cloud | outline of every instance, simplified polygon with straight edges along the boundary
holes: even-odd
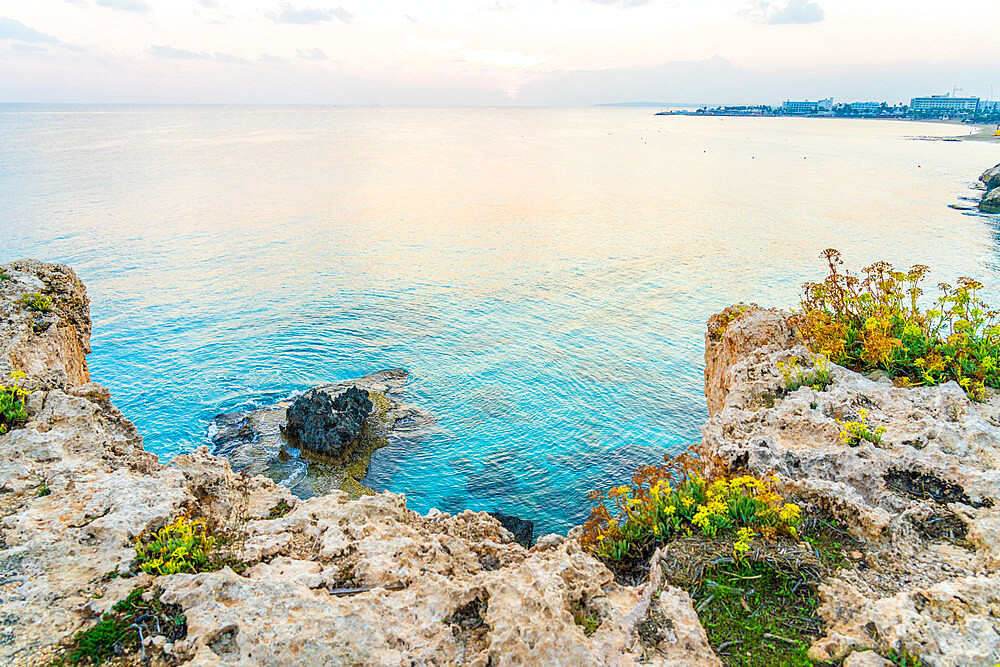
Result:
[[[149,53],[157,57],[168,59],[183,60],[208,60],[226,63],[243,63],[248,62],[244,59],[230,54],[217,52],[218,53],[197,52],[189,50],[175,48],[168,45],[153,45],[148,50]]]
[[[822,21],[826,15],[823,9],[817,2],[811,0],[789,0],[787,4],[783,6],[764,0],[755,0],[750,7],[742,13],[757,22],[771,24],[812,24]]]
[[[630,8],[643,6],[649,3],[652,0],[587,0],[590,2],[605,5],[616,5],[622,8]]]
[[[277,23],[304,24],[314,24],[326,22],[336,19],[345,23],[351,23],[355,18],[353,14],[340,6],[326,9],[316,8],[300,8],[294,7],[287,3],[283,3],[280,10],[269,14],[270,18]]]
[[[10,40],[27,43],[59,43],[58,39],[52,36],[41,33],[20,22],[10,18],[4,17],[0,17],[0,40]]]
[[[462,54],[465,60],[482,66],[506,69],[524,69],[534,67],[545,63],[552,59],[553,55],[545,55],[539,56],[522,54],[518,51],[483,50],[463,49]]]
[[[298,50],[297,55],[300,59],[315,60],[317,61],[322,60],[328,60],[328,58],[322,50],[317,48],[306,50]]]
[[[150,7],[144,0],[96,0],[96,4],[103,7],[108,8],[131,12],[142,13],[149,11]]]
[[[11,45],[16,49],[22,51],[39,51],[44,50],[43,45],[51,45],[74,51],[82,51],[82,48],[64,42],[53,36],[42,33],[16,20],[6,17],[0,17],[0,41],[12,41],[20,44]],[[27,48],[27,45],[34,45],[34,48]]]
[[[517,11],[517,8],[510,4],[503,3],[497,0],[494,4],[480,8],[480,11],[485,12],[510,12]]]
[[[212,59],[211,54],[195,52],[183,49],[178,49],[165,45],[154,45],[149,48],[149,53],[158,57],[172,59]]]

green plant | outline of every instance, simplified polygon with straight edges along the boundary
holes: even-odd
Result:
[[[73,665],[84,664],[98,665],[115,656],[143,651],[142,640],[153,633],[163,635],[170,641],[186,637],[186,619],[177,606],[163,604],[159,599],[159,592],[155,592],[147,602],[143,598],[146,589],[136,588],[125,599],[117,602],[109,613],[104,614],[96,625],[75,635],[66,654],[51,663],[57,665],[69,663]]]
[[[867,422],[869,412],[864,409],[859,409],[860,422],[848,421],[844,422],[836,421],[841,427],[840,439],[843,443],[849,446],[854,447],[859,446],[863,441],[867,441],[873,444],[878,445],[882,443],[882,436],[886,431],[885,427],[878,427],[873,430]]]
[[[0,281],[9,281],[13,278],[12,277],[11,275],[2,270],[0,270]]]
[[[882,369],[893,377],[898,385],[935,385],[952,380],[958,382],[973,400],[985,400],[987,386],[1000,389],[1000,311],[988,307],[977,295],[984,285],[970,278],[959,278],[955,287],[942,283],[932,307],[923,311],[918,300],[925,293],[920,286],[929,270],[925,265],[916,265],[906,272],[897,271],[887,262],[877,262],[861,270],[864,277],[840,269],[842,262],[839,251],[827,249],[821,256],[827,260],[830,274],[821,282],[804,284],[799,331],[812,351],[823,354],[833,362],[860,372]]]
[[[699,617],[710,643],[724,664],[745,667],[805,667],[814,664],[808,658],[808,649],[817,632],[816,613],[818,598],[814,588],[805,584],[802,576],[784,572],[767,562],[743,561],[723,562],[706,567],[701,581],[691,591]]]
[[[267,519],[271,520],[283,517],[289,513],[293,509],[293,505],[288,502],[284,499],[281,499],[269,512]]]
[[[29,417],[26,410],[29,393],[15,384],[11,386],[0,385],[0,435],[4,434],[10,430],[22,424]],[[11,374],[12,380],[16,381],[25,377],[24,373],[16,371]]]
[[[601,623],[600,618],[596,615],[589,615],[582,611],[574,613],[574,623],[582,627],[585,635],[590,636],[597,630]]]
[[[756,303],[746,304],[741,302],[728,307],[720,313],[711,318],[708,325],[709,329],[709,336],[710,340],[717,341],[721,340],[729,325],[742,317],[746,314],[760,308]]]
[[[52,303],[51,299],[39,293],[30,293],[22,296],[20,302],[23,307],[33,311],[46,313],[52,311]]]
[[[209,570],[213,567],[209,556],[215,544],[215,538],[208,534],[207,526],[204,519],[189,521],[185,516],[179,516],[170,524],[162,528],[154,535],[154,539],[144,544],[141,540],[137,541],[136,548],[139,567],[148,574],[168,575],[182,572],[195,573]]]
[[[51,491],[47,484],[43,483],[36,491],[36,497],[44,497],[50,495]]]
[[[923,667],[922,659],[910,653],[906,649],[898,650],[894,649],[889,652],[887,658],[897,667]]]
[[[657,545],[677,536],[698,533],[713,538],[722,533],[737,531],[738,536],[732,550],[738,559],[758,534],[768,540],[783,533],[795,537],[800,515],[799,505],[787,502],[773,490],[773,480],[747,476],[728,477],[720,475],[710,480],[701,476],[693,459],[685,455],[671,461],[666,465],[641,467],[633,476],[630,484],[613,488],[606,493],[594,491],[589,497],[598,502],[583,528],[580,543],[603,560],[614,561],[644,557]]]
[[[822,356],[812,356],[810,360],[812,367],[808,372],[801,366],[798,357],[793,357],[787,362],[777,362],[777,367],[785,382],[785,391],[790,394],[804,385],[818,391],[826,391],[833,382],[830,362]]]

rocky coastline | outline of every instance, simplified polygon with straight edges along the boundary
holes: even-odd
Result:
[[[986,213],[992,213],[996,214],[1000,213],[1000,163],[992,168],[984,172],[979,178],[985,187],[985,192],[978,205],[979,210]]]
[[[163,465],[142,447],[142,437],[86,370],[90,323],[85,287],[69,267],[23,260],[0,265],[0,384],[27,390],[27,416],[0,438],[0,663],[39,666],[66,658],[75,637],[137,591],[184,619],[175,631],[149,631],[140,653],[115,657],[116,664],[211,665],[292,664],[315,665],[720,665],[688,593],[668,584],[672,545],[657,550],[638,584],[622,583],[571,534],[542,536],[528,549],[495,518],[480,512],[418,514],[406,509],[404,496],[355,488],[364,477],[342,461],[364,451],[419,416],[398,399],[398,372],[362,379],[366,394],[387,397],[368,408],[357,394],[339,405],[360,408],[357,436],[373,414],[367,437],[344,436],[339,447],[307,461],[309,469],[340,461],[297,493],[275,482],[297,455],[287,449],[303,435],[280,433],[292,404],[219,420],[215,456],[206,446]],[[888,656],[906,656],[932,666],[996,665],[1000,653],[1000,395],[974,404],[956,383],[907,389],[835,366],[829,390],[800,389],[783,395],[777,363],[808,355],[787,312],[741,307],[713,317],[706,335],[705,392],[711,414],[698,449],[704,461],[719,470],[773,476],[780,491],[844,525],[858,546],[835,572],[817,583],[822,624],[808,655],[822,664],[891,665]],[[135,568],[137,542],[183,515],[225,527],[239,539],[232,565],[198,573],[158,574]],[[853,445],[840,441],[838,421],[854,417],[863,408],[886,433],[882,442]],[[327,387],[337,396],[351,387]]]

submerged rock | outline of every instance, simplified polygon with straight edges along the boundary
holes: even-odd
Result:
[[[988,192],[982,199],[978,205],[980,211],[988,213],[1000,213],[1000,186],[998,186]]]
[[[499,512],[490,512],[489,514],[500,522],[502,526],[513,534],[516,542],[529,549],[534,544],[533,535],[533,531],[534,525],[532,521],[523,519],[510,515]]]

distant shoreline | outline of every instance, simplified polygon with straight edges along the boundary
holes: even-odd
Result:
[[[710,118],[797,118],[843,120],[883,121],[940,124],[951,125],[969,130],[969,134],[961,134],[927,137],[928,140],[951,140],[974,141],[993,143],[1000,143],[1000,137],[992,136],[998,124],[993,123],[966,123],[961,120],[928,119],[904,117],[859,117],[837,116],[799,115],[765,115],[717,114],[670,113],[660,112],[654,115],[668,117],[674,116],[683,117]]]

